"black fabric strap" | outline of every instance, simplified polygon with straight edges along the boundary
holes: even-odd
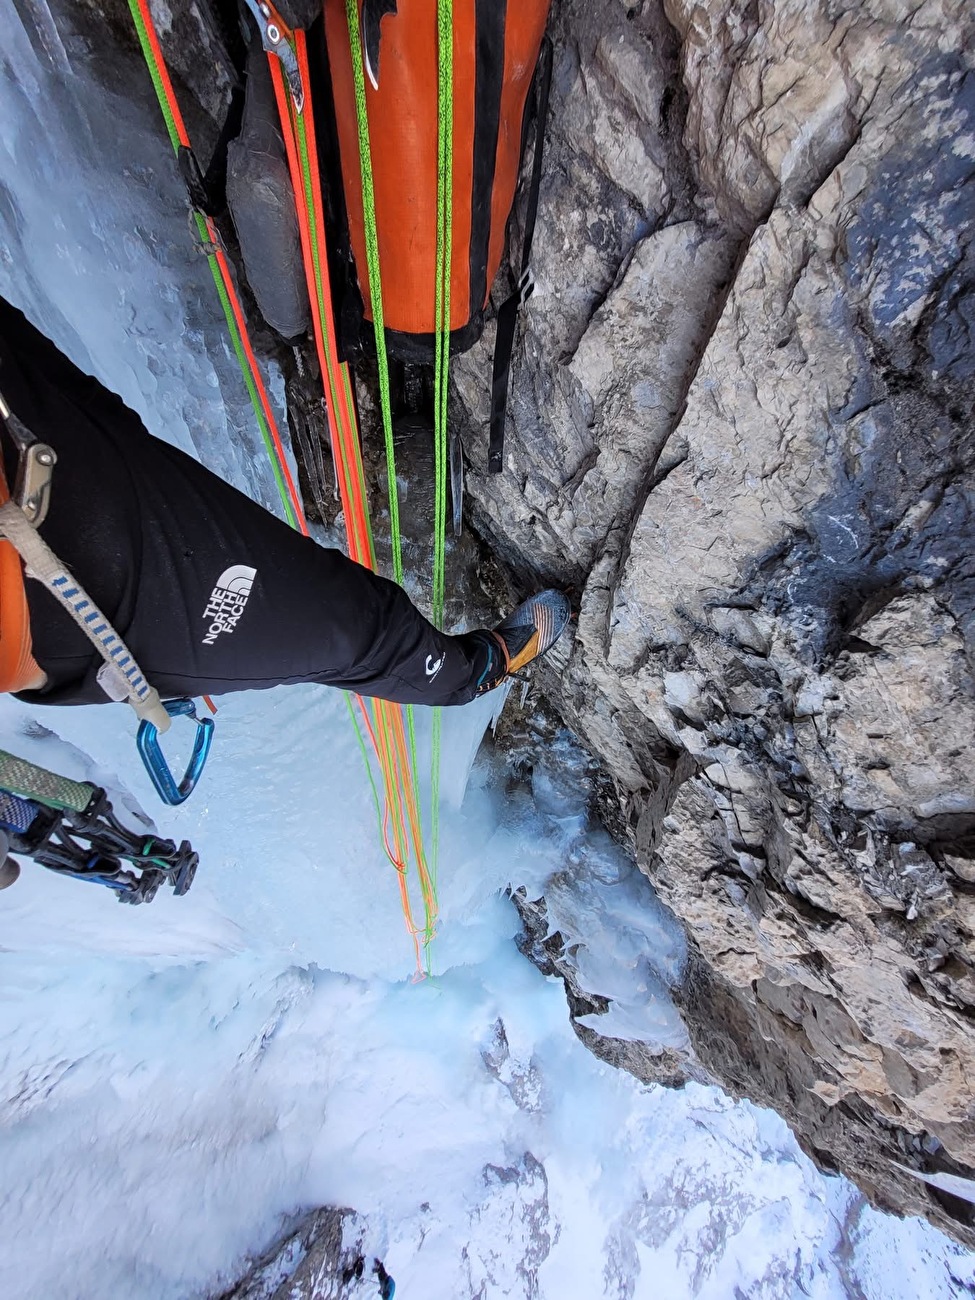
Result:
[[[178,165],[193,207],[214,218],[219,216],[226,208],[227,159],[229,145],[240,134],[245,100],[244,83],[236,84],[232,92],[230,104],[205,176],[193,150],[180,145],[177,156]]]
[[[529,269],[529,265],[538,207],[545,126],[552,77],[553,51],[551,40],[545,37],[535,78],[535,130],[534,153],[527,205],[519,280],[515,292],[507,298],[498,311],[492,383],[488,467],[490,473],[501,473],[503,466],[503,454],[509,380],[518,308],[531,295],[534,286]]]
[[[492,0],[475,0],[475,106],[471,206],[471,230],[469,256],[470,319],[482,316],[488,293],[487,271],[491,231],[492,204],[500,128],[505,56],[507,4]]]
[[[226,208],[226,193],[228,146],[240,135],[245,103],[245,86],[243,82],[238,82],[233,89],[229,107],[204,178],[204,183],[212,208],[208,215],[216,216]]]

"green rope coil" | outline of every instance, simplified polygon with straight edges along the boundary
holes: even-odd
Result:
[[[89,783],[75,781],[51,772],[5,751],[0,750],[0,787],[21,798],[28,799],[58,809],[85,812],[98,788]]]

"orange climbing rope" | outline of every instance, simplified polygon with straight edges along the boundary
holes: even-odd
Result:
[[[211,216],[194,208],[194,217],[224,311],[234,347],[268,453],[288,523],[307,536],[308,530],[300,496],[296,488],[267,392],[251,343],[243,311],[228,261]],[[192,153],[191,142],[177,100],[147,0],[129,0],[129,6],[174,151],[178,158],[182,149]]]
[[[315,342],[321,369],[332,447],[351,558],[375,571],[376,567],[350,370],[338,357],[325,243],[325,226],[313,119],[310,107],[310,81],[304,32],[291,32],[268,4],[282,41],[286,41],[297,61],[298,98],[286,87],[278,57],[268,54],[295,195],[304,265],[313,312]],[[384,849],[396,869],[405,920],[414,945],[417,975],[421,977],[436,923],[436,894],[425,853],[412,750],[401,705],[379,700],[355,699],[381,771],[384,803],[379,818]],[[227,319],[228,326],[273,467],[289,522],[307,536],[307,525],[266,390],[258,368],[229,265],[213,221],[205,212],[193,211]],[[147,0],[129,0],[129,5],[176,156],[191,147]],[[422,926],[415,921],[409,887],[409,865],[414,861],[425,912]]]
[[[351,557],[375,571],[376,565],[349,368],[338,357],[325,239],[325,228],[305,37],[302,31],[291,33],[279,22],[279,29],[294,51],[301,91],[299,106],[290,90],[277,55],[268,56],[295,196],[301,242],[327,410],[330,436]],[[435,931],[437,908],[435,890],[425,851],[411,745],[407,739],[403,708],[388,701],[356,699],[367,733],[378,760],[384,788],[384,808],[380,823],[386,854],[397,869],[405,922],[414,942],[418,973],[422,973],[423,958]],[[422,927],[414,919],[408,881],[410,859],[414,861],[425,913]]]

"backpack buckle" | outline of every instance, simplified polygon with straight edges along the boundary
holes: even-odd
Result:
[[[533,294],[535,290],[536,283],[532,269],[528,266],[522,273],[517,283],[516,290],[516,295],[519,306],[523,306]]]

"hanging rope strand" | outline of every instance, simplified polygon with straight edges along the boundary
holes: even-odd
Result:
[[[438,0],[438,182],[435,305],[434,445],[435,455],[435,487],[433,585],[432,605],[434,624],[442,629],[444,620],[448,450],[448,384],[451,312],[453,132],[453,25],[452,0]],[[439,868],[442,711],[435,708],[432,721],[431,782],[431,855],[434,892]]]
[[[348,366],[338,363],[327,263],[323,250],[324,224],[313,121],[310,112],[297,113],[291,96],[285,88],[278,59],[271,57],[270,65],[294,189],[309,293],[315,308],[313,322],[351,558],[375,570],[375,558]],[[382,809],[366,746],[351,698],[347,703],[366,768],[383,844],[397,872],[405,920],[414,945],[417,975],[423,975],[422,953],[429,948],[436,917],[423,850],[416,793],[405,741],[402,709],[397,705],[355,697],[380,768],[384,796]],[[307,525],[266,390],[252,348],[230,266],[211,217],[194,210],[195,220],[227,321],[228,328],[271,462],[288,522],[307,535]],[[147,0],[129,0],[130,10],[174,151],[191,148]],[[415,924],[406,882],[410,842],[417,860],[425,913],[424,926]],[[310,83],[304,33],[296,31],[293,42],[307,106]]]
[[[194,218],[226,319],[232,342],[269,459],[287,522],[307,536],[308,531],[301,500],[296,488],[267,392],[253,350],[228,260],[221,246],[219,234],[212,220],[207,214],[194,210]],[[180,148],[192,150],[189,136],[177,101],[147,0],[127,0],[174,152],[178,155]]]
[[[386,456],[394,579],[401,582],[403,569],[392,421],[388,360],[386,349],[381,269],[365,77],[357,0],[345,0],[355,98],[369,292],[378,367],[379,387]],[[440,438],[435,438],[435,525],[433,611],[435,626],[443,627],[445,483],[445,461]],[[426,913],[426,931],[432,935],[436,914],[436,877],[427,870],[425,856],[417,847],[417,860]],[[432,778],[431,822],[434,856],[439,833],[439,711],[434,710],[435,769]],[[416,780],[418,769],[414,710],[408,706],[406,713],[408,740],[408,759]],[[439,224],[437,294],[440,299],[443,222],[442,216]],[[422,830],[418,825],[413,834],[418,845],[422,843]],[[438,187],[444,172],[442,158],[438,163]],[[442,39],[442,23],[437,40]]]
[[[313,116],[310,107],[307,49],[303,31],[293,33],[294,48],[303,90],[303,109],[297,112],[277,58],[269,59],[296,199],[308,287],[313,306],[314,331],[325,390],[328,419],[351,555],[375,571],[376,564],[348,365],[339,362],[331,298]],[[411,708],[404,709],[388,702],[358,700],[360,715],[377,758],[384,792],[380,829],[387,855],[397,871],[405,922],[414,944],[418,975],[423,973],[422,953],[427,952],[436,925],[436,902],[424,849],[412,755],[416,748]],[[412,848],[424,905],[424,924],[419,927],[414,919],[408,885],[408,865]],[[394,553],[399,544],[397,513]]]
[[[358,0],[346,0],[346,13],[349,36],[355,100],[368,280],[377,361],[378,381],[387,473],[387,495],[389,512],[393,578],[398,584],[403,582],[402,546],[388,359],[386,348],[382,282],[371,147]],[[409,758],[414,784],[418,784],[418,768],[415,718],[412,706],[407,706],[405,714],[409,743]],[[427,928],[433,925],[428,915]]]
[[[370,300],[378,366],[380,402],[387,466],[387,478],[394,581],[401,584],[403,575],[402,554],[390,394],[388,360],[386,350],[378,235],[375,213],[375,198],[359,14],[359,0],[346,0],[346,7],[353,71],[363,203],[366,253]]]

